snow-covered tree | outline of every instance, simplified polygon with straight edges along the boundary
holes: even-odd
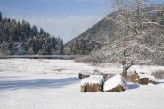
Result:
[[[30,55],[34,54],[32,46],[30,49],[29,47],[27,54]]]
[[[7,42],[3,41],[1,45],[0,44],[1,53],[4,55],[9,55],[10,51],[9,53],[9,46]]]
[[[118,38],[118,40],[115,40],[110,48],[111,49],[113,50],[108,54],[112,55],[116,54],[116,56],[111,56],[111,58],[116,58],[110,60],[119,60],[123,65],[123,74],[126,78],[127,69],[135,63],[135,64],[142,63],[150,63],[155,60],[150,60],[154,57],[156,58],[155,61],[157,64],[161,64],[162,61],[158,59],[162,59],[162,58],[164,51],[162,48],[164,47],[163,45],[157,47],[156,46],[157,41],[151,42],[154,41],[149,38],[157,39],[155,38],[160,37],[162,41],[163,39],[163,35],[164,25],[161,25],[162,20],[164,13],[164,8],[159,6],[151,6],[149,0],[114,0],[114,7],[116,10],[116,15],[115,17],[111,17],[107,16],[106,19],[114,21],[117,28],[117,30],[114,35],[114,36]],[[152,53],[158,56],[155,56],[150,57],[151,55],[148,53]],[[144,42],[146,39],[149,40],[147,43]],[[153,45],[148,45],[150,43]],[[157,35],[156,31],[157,32],[159,33]],[[147,58],[146,56],[150,55]],[[119,46],[117,45],[120,44]]]

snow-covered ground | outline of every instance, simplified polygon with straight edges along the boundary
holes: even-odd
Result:
[[[74,61],[64,60],[55,60],[37,59],[39,60],[31,59],[2,59],[0,62],[0,109],[162,109],[164,102],[164,81],[162,80],[156,85],[140,85],[132,83],[128,83],[129,90],[119,93],[98,92],[94,93],[80,93],[80,81],[77,77],[78,73],[83,70],[83,71],[87,71],[100,70],[107,73],[121,73],[121,67],[113,65],[107,67],[101,66],[102,67],[97,66],[95,67],[88,64],[80,63],[75,63]]]

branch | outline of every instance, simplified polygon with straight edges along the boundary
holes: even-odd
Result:
[[[159,23],[148,21],[150,22],[142,22],[145,24],[151,24],[162,27],[163,29],[164,27],[164,25],[160,25]]]
[[[126,23],[129,28],[131,28],[137,35],[139,33],[137,29],[136,29],[131,25],[130,25],[129,21],[130,21],[126,15],[121,11],[120,12],[121,14],[120,15],[122,18]]]

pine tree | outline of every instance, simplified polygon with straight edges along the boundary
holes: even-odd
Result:
[[[30,55],[34,54],[33,49],[31,46],[28,50],[27,54]]]
[[[61,38],[60,45],[60,54],[64,54],[64,50],[63,41]]]
[[[3,18],[2,17],[2,12],[0,12],[0,22],[1,22]]]
[[[34,25],[31,29],[31,34],[32,36],[36,36],[38,32],[38,30],[36,26]]]
[[[9,46],[7,42],[5,41],[3,41],[1,45],[2,54],[7,55],[9,55],[10,51],[9,53]]]

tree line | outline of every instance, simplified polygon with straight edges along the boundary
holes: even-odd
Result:
[[[7,55],[26,55],[26,54],[30,55],[34,54],[45,55],[55,55],[64,54],[64,49],[63,42],[62,38],[53,36],[46,32],[42,28],[38,29],[36,25],[31,26],[28,21],[22,20],[16,21],[15,19],[7,18],[3,18],[2,13],[1,11],[0,14],[0,54]]]

